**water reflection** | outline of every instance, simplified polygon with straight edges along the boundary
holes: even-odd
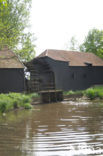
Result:
[[[57,103],[40,105],[34,107],[35,109],[31,111],[23,111],[13,112],[8,114],[0,120],[0,155],[5,156],[32,156],[62,156],[67,155],[71,156],[96,155],[96,154],[103,155],[103,107],[100,107],[100,101],[93,102],[87,101],[78,100],[76,101],[65,101],[61,103]]]

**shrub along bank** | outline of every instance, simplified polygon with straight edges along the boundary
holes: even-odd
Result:
[[[88,89],[79,91],[72,91],[64,92],[64,95],[78,95],[85,96],[90,99],[92,100],[97,98],[102,99],[103,99],[103,86],[94,86],[96,87],[92,87]]]
[[[103,86],[95,86],[97,87],[93,87],[88,89],[84,91],[84,95],[86,95],[89,99],[93,100],[92,99],[100,98],[98,99],[103,99]]]
[[[31,94],[27,94],[15,93],[10,93],[8,94],[0,94],[0,111],[1,113],[16,109],[22,108],[23,109],[31,109],[32,107],[31,102],[32,104],[32,99],[35,99],[36,101],[36,98],[39,98],[39,95],[35,93]],[[97,86],[90,88],[86,90],[78,91],[72,91],[64,92],[64,96],[78,95],[85,96],[92,100],[97,98],[102,99],[103,99],[103,86]]]
[[[3,112],[1,113],[11,110],[17,109],[19,108],[30,109],[32,108],[31,101],[32,103],[32,98],[39,96],[36,94],[26,94],[14,93],[10,93],[8,94],[0,94],[0,112]]]

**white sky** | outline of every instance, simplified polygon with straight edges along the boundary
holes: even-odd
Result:
[[[81,43],[86,35],[87,35],[88,31],[93,28],[103,29],[103,0],[32,0],[31,21],[32,26],[31,28],[37,38],[37,40],[35,43],[37,47],[36,50],[36,55],[40,54],[42,52],[46,49],[65,49],[67,44],[72,36],[75,36],[77,40]]]

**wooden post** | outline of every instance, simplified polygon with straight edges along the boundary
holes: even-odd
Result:
[[[41,102],[44,103],[48,103],[60,101],[63,101],[63,91],[61,90],[49,90],[47,91],[48,90],[39,92],[41,97]]]

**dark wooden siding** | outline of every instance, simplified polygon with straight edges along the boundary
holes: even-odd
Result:
[[[48,63],[49,63],[51,67],[54,72],[55,78],[55,85],[56,89],[62,89],[66,91],[67,90],[78,90],[85,89],[93,85],[98,84],[103,84],[103,66],[90,66],[92,67],[86,66],[68,66],[68,62],[58,61],[53,60],[47,57],[45,58]]]
[[[61,61],[57,61],[52,59],[48,57],[44,57],[40,58],[37,58],[33,60],[32,64],[32,68],[30,67],[27,68],[30,69],[31,75],[30,86],[31,92],[38,91],[53,89],[60,89],[65,91],[70,90],[80,90],[85,89],[92,86],[92,85],[103,84],[103,66],[69,66],[69,62]],[[30,64],[31,66],[31,63]]]
[[[25,88],[24,79],[24,69],[18,69],[20,68],[16,69],[15,68],[13,69],[8,69],[10,68],[6,69],[7,68],[3,69],[0,69],[0,93],[16,92],[23,92]]]

